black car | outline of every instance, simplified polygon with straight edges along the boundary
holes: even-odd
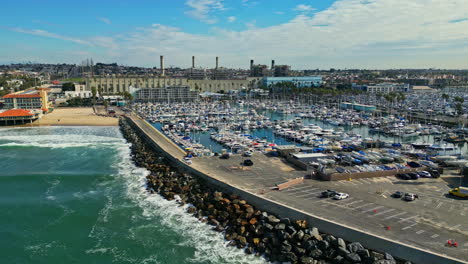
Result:
[[[252,160],[248,159],[244,160],[244,165],[247,166],[252,166],[253,164]]]
[[[223,154],[219,157],[222,159],[229,159],[230,157],[230,155],[226,153],[227,154]]]
[[[397,191],[391,195],[391,197],[396,198],[401,198],[403,197],[405,193],[400,191]]]
[[[396,177],[403,180],[409,180],[412,178],[407,174],[397,174]]]
[[[339,192],[337,192],[333,190],[327,190],[322,192],[320,197],[325,198],[333,197],[334,195],[338,193]]]
[[[431,169],[427,171],[431,174],[431,176],[434,178],[439,178],[440,176],[440,174],[438,170],[434,169]]]
[[[416,180],[420,178],[420,176],[416,173],[408,173],[409,177],[414,180]]]
[[[418,163],[413,161],[408,161],[407,164],[409,166],[412,168],[417,168],[422,167],[421,164]]]

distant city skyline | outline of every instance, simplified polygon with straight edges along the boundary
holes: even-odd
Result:
[[[214,68],[216,55],[222,67],[247,69],[251,58],[258,64],[270,65],[272,58],[279,64],[291,65],[293,69],[361,68],[370,69],[419,68],[468,69],[468,54],[465,50],[468,43],[468,1],[464,0],[415,0],[411,1],[385,0],[295,0],[288,1],[267,0],[191,0],[169,1],[163,0],[119,1],[96,1],[82,0],[78,6],[67,1],[49,0],[42,1],[21,0],[2,3],[3,14],[0,18],[0,64],[25,62],[30,61],[44,63],[78,63],[87,58],[93,58],[94,62],[150,67],[159,67],[159,55],[165,55],[165,65],[186,68],[191,66],[191,57],[196,55],[196,66]]]

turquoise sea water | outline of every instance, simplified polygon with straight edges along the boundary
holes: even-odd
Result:
[[[226,248],[221,234],[211,231],[209,226],[198,222],[174,202],[167,201],[156,195],[150,195],[144,189],[146,170],[135,167],[130,159],[129,147],[116,127],[44,127],[40,128],[28,128],[0,129],[0,263],[61,263],[258,263],[264,263],[262,259],[249,256],[234,248]]]

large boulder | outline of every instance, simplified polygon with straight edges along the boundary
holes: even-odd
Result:
[[[315,259],[319,259],[323,257],[323,251],[319,249],[316,249],[312,250],[309,254],[309,256]]]
[[[313,228],[312,228],[311,232],[311,236],[315,239],[319,241],[323,240],[322,236],[319,233],[318,229],[315,227]]]
[[[349,244],[348,244],[347,248],[350,252],[355,253],[359,251],[360,250],[364,250],[365,248],[358,242],[353,242]]]
[[[309,257],[304,256],[300,258],[300,263],[303,264],[314,264],[314,259],[310,257]]]
[[[271,224],[275,225],[279,223],[280,223],[280,219],[279,219],[272,215],[268,215],[268,222]]]
[[[345,258],[349,261],[353,263],[360,263],[361,261],[361,260],[360,256],[356,253],[351,253],[347,254]]]

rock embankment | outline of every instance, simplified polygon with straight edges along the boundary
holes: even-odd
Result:
[[[405,263],[404,261],[397,260],[388,253],[381,253],[364,248],[359,242],[348,242],[329,234],[324,234],[304,220],[281,218],[267,212],[258,210],[240,197],[234,194],[228,194],[217,191],[200,179],[180,171],[171,166],[145,143],[129,125],[125,119],[120,119],[121,131],[128,142],[132,143],[132,157],[136,165],[147,169],[151,172],[147,177],[147,188],[149,192],[158,194],[169,200],[175,200],[182,205],[188,205],[187,212],[210,225],[219,232],[223,232],[229,246],[234,246],[244,250],[246,254],[255,254],[273,262],[308,263],[344,263],[386,264]]]

